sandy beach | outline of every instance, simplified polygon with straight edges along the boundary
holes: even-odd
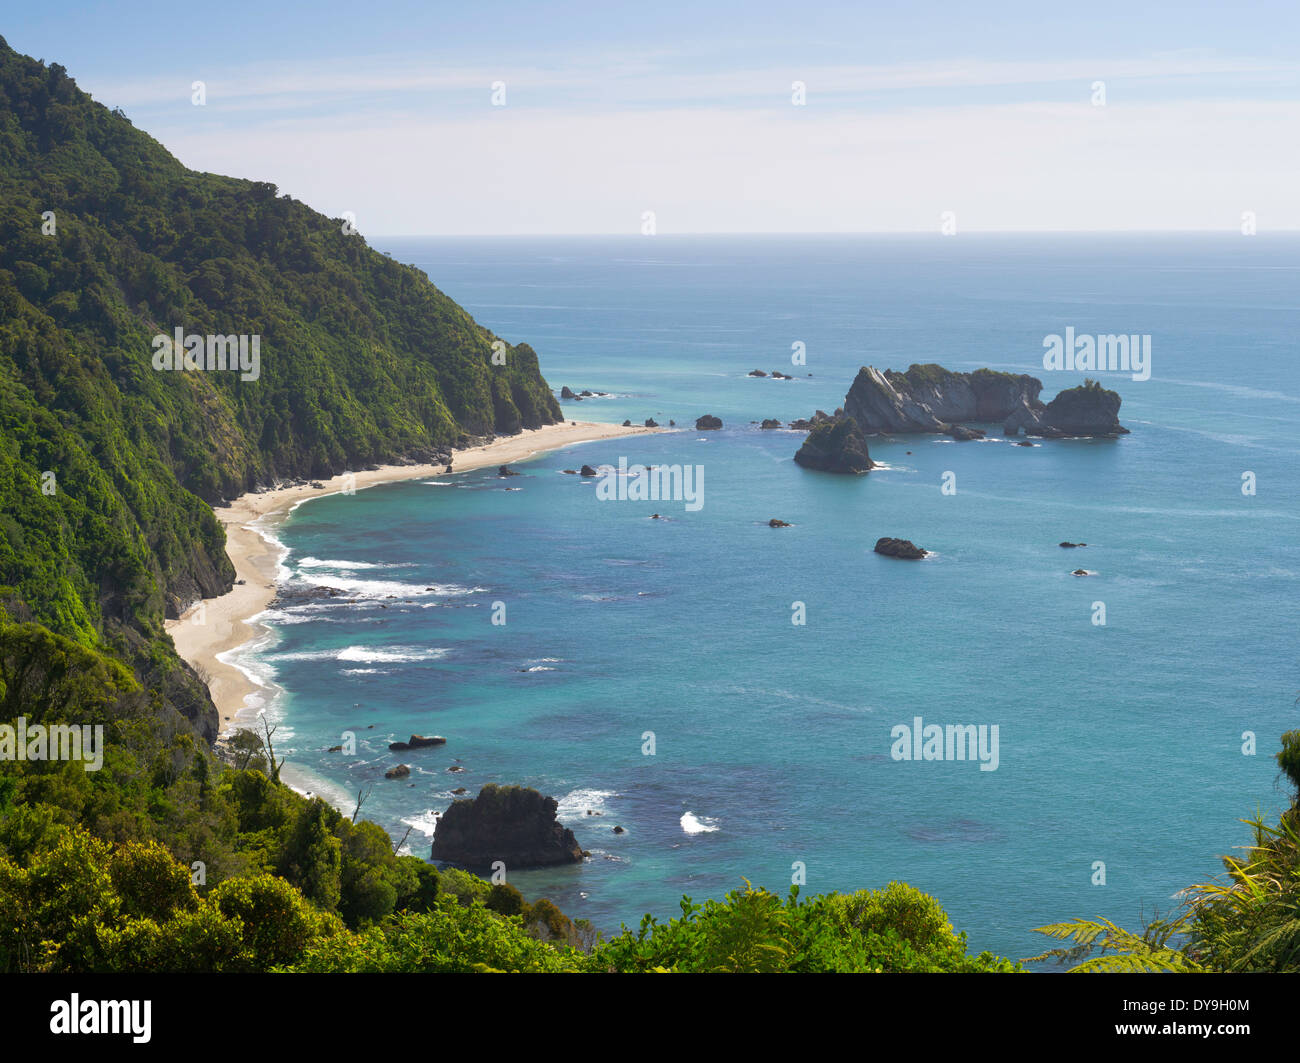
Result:
[[[267,630],[250,619],[264,611],[275,595],[280,548],[252,525],[257,522],[270,530],[302,502],[355,487],[356,491],[382,483],[444,474],[444,465],[385,466],[374,470],[342,474],[315,486],[301,485],[245,495],[214,512],[227,531],[226,551],[236,570],[236,583],[227,594],[197,603],[180,618],[165,624],[180,656],[208,677],[211,695],[219,713],[221,732],[230,730],[241,710],[257,711],[259,698],[246,705],[250,695],[259,695],[263,688],[234,666],[218,660],[219,655],[238,648]],[[567,421],[495,440],[491,444],[453,452],[453,474],[524,461],[542,452],[591,441],[652,432],[657,430],[603,423]]]

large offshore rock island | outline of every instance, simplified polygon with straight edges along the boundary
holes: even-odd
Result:
[[[1127,434],[1117,419],[1121,396],[1091,381],[1061,392],[1048,404],[1039,401],[1043,383],[1033,376],[980,369],[970,373],[954,372],[934,364],[914,364],[904,373],[867,367],[861,368],[846,397],[843,413],[854,420],[861,434],[943,433],[966,439],[984,432],[965,427],[972,424],[1001,424],[1005,435],[1015,436],[1023,429],[1027,435],[1050,437],[1091,437]]]
[[[1043,383],[1033,376],[980,369],[970,373],[953,372],[935,364],[913,364],[905,373],[862,366],[850,388],[843,407],[832,416],[818,410],[811,419],[812,428],[793,460],[805,467],[829,472],[860,473],[875,467],[868,454],[867,435],[945,434],[961,441],[982,438],[986,433],[974,424],[1001,424],[1002,433],[1010,438],[1021,434],[1050,438],[1111,437],[1129,433],[1117,420],[1121,397],[1092,380],[1062,391],[1046,405],[1039,399]]]

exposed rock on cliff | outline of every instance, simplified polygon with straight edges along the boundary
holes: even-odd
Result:
[[[875,466],[870,458],[866,442],[853,419],[849,417],[837,417],[817,422],[809,433],[794,459],[801,466],[812,469],[838,473],[863,473]]]
[[[432,859],[478,868],[489,867],[495,861],[503,861],[508,869],[555,865],[582,861],[583,854],[571,830],[563,827],[556,819],[557,801],[530,788],[489,784],[483,787],[476,799],[455,801],[439,820],[431,852]]]

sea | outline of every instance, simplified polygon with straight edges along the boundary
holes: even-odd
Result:
[[[283,546],[282,584],[341,591],[266,612],[267,635],[238,652],[238,663],[264,682],[295,785],[382,824],[405,851],[427,858],[439,813],[489,783],[526,785],[548,794],[590,858],[579,865],[505,872],[530,900],[544,896],[607,934],[752,883],[783,894],[874,889],[900,879],[936,897],[973,950],[1027,958],[1054,944],[1033,928],[1081,916],[1133,927],[1177,909],[1180,889],[1215,876],[1252,838],[1247,818],[1274,818],[1290,799],[1273,757],[1283,732],[1300,726],[1296,645],[1300,556],[1300,234],[387,238],[374,245],[419,269],[496,335],[534,347],[550,386],[600,394],[561,405],[571,420],[658,422],[670,431],[571,446],[514,466],[416,479],[315,499],[269,530]],[[979,442],[935,436],[871,437],[872,472],[850,477],[806,470],[791,460],[805,433],[759,426],[836,410],[861,366],[904,370],[914,362],[1029,373],[1044,381],[1044,400],[1090,376],[1121,395],[1125,437],[1016,445],[995,427]],[[1151,337],[1150,372],[1044,370],[1045,342],[1067,331]],[[613,497],[570,469],[621,462],[690,469],[698,502]],[[931,726],[978,729],[986,756],[956,758],[966,745],[921,747]],[[872,547],[883,536],[910,539],[931,553],[923,562],[882,557]],[[396,754],[386,747],[415,733],[446,736],[446,746]],[[718,432],[693,428],[705,413],[722,419]],[[409,779],[384,778],[398,761],[411,765]]]

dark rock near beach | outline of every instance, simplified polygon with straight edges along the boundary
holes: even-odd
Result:
[[[867,445],[852,418],[839,417],[818,422],[809,433],[794,458],[795,462],[806,468],[822,471],[850,474],[863,473],[875,466],[869,456]]]
[[[520,474],[512,470],[506,465],[501,465],[498,470],[498,477],[505,477],[518,476]]]
[[[655,428],[659,427],[658,423],[651,418],[647,418],[644,423],[644,427],[649,428]]]
[[[723,427],[723,423],[721,419],[712,415],[704,415],[697,419],[695,426],[696,430],[718,430]]]
[[[483,787],[476,799],[455,801],[440,819],[431,851],[432,859],[476,868],[488,867],[497,860],[504,862],[509,869],[548,866],[580,862],[583,857],[572,831],[562,826],[556,819],[557,801],[530,788],[489,784]]]
[[[585,478],[592,478],[598,476],[599,474],[598,470],[587,464],[585,464],[581,467],[580,474]]]
[[[924,559],[928,552],[908,540],[886,537],[882,537],[875,544],[874,551],[885,556],[909,560],[915,560]]]
[[[563,386],[560,395],[561,399],[571,400],[579,397],[573,392],[571,388],[567,386]]]
[[[385,772],[385,778],[390,779],[403,778],[409,776],[411,770],[409,766],[404,764],[400,764],[392,768]]]
[[[622,427],[632,427],[632,423],[631,423],[630,419],[623,421]]]
[[[781,427],[781,423],[778,419],[769,419],[762,420],[760,427],[765,430],[778,429]]]

